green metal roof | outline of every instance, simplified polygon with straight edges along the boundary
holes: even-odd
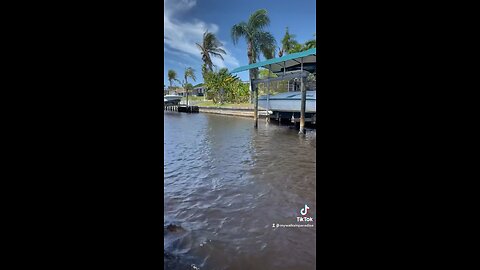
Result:
[[[316,63],[316,48],[313,48],[306,51],[295,53],[290,54],[277,58],[270,59],[257,63],[252,64],[245,66],[239,67],[231,71],[231,73],[236,73],[248,70],[255,68],[262,67],[266,68],[270,65],[272,72],[278,72],[284,67],[284,63],[286,68],[296,65],[300,64],[299,58],[304,58],[304,63]]]

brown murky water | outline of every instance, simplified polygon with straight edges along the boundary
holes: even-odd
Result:
[[[272,123],[266,126],[264,119],[260,119],[258,130],[253,129],[253,119],[205,114],[189,114],[173,112],[164,112],[164,220],[164,268],[169,270],[184,269],[218,270],[223,269],[315,269],[316,235],[316,152],[316,133],[313,129],[304,137],[299,136],[296,130]],[[313,227],[276,227],[277,224],[313,224]],[[297,217],[312,217],[314,222],[297,221]],[[303,216],[300,212],[306,203],[309,208],[307,214]]]

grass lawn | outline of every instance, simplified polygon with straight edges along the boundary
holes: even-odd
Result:
[[[253,105],[249,103],[230,103],[218,104],[214,104],[213,101],[209,100],[208,101],[200,102],[194,105],[197,105],[195,106],[213,107],[240,107],[244,108],[248,107],[249,108],[253,108]]]
[[[190,105],[206,107],[230,107],[253,108],[253,104],[247,103],[232,103],[218,104],[214,104],[212,100],[204,100],[204,96],[190,96],[188,97],[189,103]],[[181,100],[182,103],[186,103],[186,97],[183,97]]]
[[[189,102],[195,101],[194,102],[200,101],[204,101],[204,97],[202,96],[190,96],[189,94],[188,98]],[[186,97],[182,97],[181,101],[184,102],[186,102]]]

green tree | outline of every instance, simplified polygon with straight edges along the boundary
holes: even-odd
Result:
[[[286,53],[287,53],[297,45],[298,43],[295,39],[295,35],[289,33],[288,28],[287,26],[286,31],[286,32],[284,36],[281,41],[281,43],[282,47],[280,48],[278,56],[281,57]]]
[[[217,38],[213,33],[206,31],[203,36],[202,44],[196,43],[196,44],[199,49],[202,56],[202,60],[204,63],[202,69],[202,73],[205,73],[207,71],[213,71],[213,66],[215,66],[212,61],[212,56],[217,57],[223,60],[222,54],[226,55],[226,52],[221,48],[223,45]]]
[[[312,48],[316,48],[316,34],[314,34],[314,39],[309,40],[305,42],[304,46],[305,50],[312,49]]]
[[[258,87],[259,95],[261,95],[269,93],[272,95],[278,93],[282,90],[282,86],[284,87],[285,82],[284,84],[282,81],[276,81],[272,82],[268,83],[270,84],[264,83],[262,83],[258,84]],[[261,69],[259,73],[259,77],[260,79],[271,78],[276,78],[279,77],[275,74],[270,72],[270,76],[269,74],[269,70],[267,69]]]
[[[212,99],[214,103],[218,103],[222,104],[226,102],[238,102],[243,99],[240,98],[245,97],[244,93],[245,87],[237,77],[230,74],[226,68],[222,68],[217,72],[207,72],[205,75],[205,81],[204,85],[208,90],[209,95]],[[246,93],[248,94],[248,85],[246,89],[247,89]],[[246,97],[248,100],[248,95]]]
[[[192,84],[190,83],[186,83],[184,87],[184,88],[186,91],[188,93],[188,91],[192,91],[194,88]],[[187,95],[187,103],[188,101],[188,94]]]
[[[260,70],[259,74],[259,78],[264,79],[268,77],[273,78],[279,77],[273,73],[270,72],[270,77],[269,74],[269,70],[267,69],[263,69],[261,70]]]
[[[314,33],[314,39],[308,40],[303,44],[297,43],[294,44],[288,51],[288,53],[295,53],[305,51],[309,49],[316,48],[316,40],[315,36],[316,36]]]
[[[290,54],[300,52],[306,50],[303,48],[305,47],[301,45],[303,44],[296,43],[288,52]]]
[[[231,30],[231,34],[234,45],[236,45],[241,37],[243,37],[247,44],[247,55],[249,64],[256,63],[257,58],[259,61],[261,52],[267,59],[275,54],[276,42],[272,34],[263,30],[270,24],[270,20],[265,9],[260,9],[251,14],[247,22],[241,22],[233,26]],[[249,75],[250,81],[258,78],[258,69],[249,69]],[[251,100],[253,102],[253,94]]]

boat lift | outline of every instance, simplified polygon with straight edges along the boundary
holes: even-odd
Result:
[[[236,73],[256,68],[262,67],[269,70],[268,78],[264,79],[254,79],[250,81],[251,85],[251,88],[255,95],[254,108],[254,124],[255,128],[258,128],[258,83],[267,83],[267,88],[269,93],[270,82],[282,80],[288,80],[296,78],[300,78],[301,84],[301,97],[300,120],[300,127],[299,134],[305,134],[305,120],[306,98],[305,79],[309,73],[308,71],[312,72],[316,71],[316,47],[302,52],[289,54],[283,57],[275,58],[241,67],[232,70],[231,73]],[[270,78],[271,72],[275,73],[279,77],[275,78]],[[293,73],[287,73],[287,71],[300,71]],[[267,105],[269,102],[269,94],[267,94]]]

